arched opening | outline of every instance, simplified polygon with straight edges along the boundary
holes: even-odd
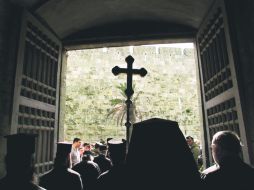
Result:
[[[14,1],[7,2],[6,0],[0,8],[1,16],[1,29],[0,44],[2,48],[0,53],[2,66],[0,87],[1,91],[1,130],[0,144],[1,148],[0,167],[2,176],[4,172],[4,156],[6,152],[4,135],[22,132],[39,134],[37,145],[36,172],[42,174],[51,168],[54,155],[56,141],[63,140],[62,107],[64,92],[60,87],[64,84],[66,61],[66,51],[70,50],[135,45],[166,43],[175,43],[190,41],[195,43],[199,73],[203,125],[202,139],[206,150],[204,156],[207,160],[207,167],[211,162],[211,155],[208,147],[213,134],[221,130],[231,130],[237,132],[245,145],[243,149],[243,157],[246,162],[253,163],[253,122],[252,118],[253,108],[253,80],[251,76],[253,55],[251,51],[253,47],[252,40],[246,39],[252,36],[253,25],[251,19],[252,12],[248,9],[254,6],[250,3],[233,2],[218,0],[196,1],[191,3],[184,1],[175,2],[165,1],[146,3],[140,0],[141,9],[133,3],[123,6],[115,1],[99,4],[85,4],[88,10],[84,11],[80,8],[82,4],[80,0],[70,5],[69,0],[57,1],[36,0],[32,1]],[[239,6],[246,14],[239,13]],[[99,14],[93,14],[97,10]]]

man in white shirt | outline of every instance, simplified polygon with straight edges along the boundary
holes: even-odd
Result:
[[[80,154],[79,149],[81,145],[81,139],[79,138],[74,138],[72,146],[71,155],[71,161],[72,167],[81,161],[81,157]]]

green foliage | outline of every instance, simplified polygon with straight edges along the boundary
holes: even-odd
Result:
[[[116,88],[120,90],[121,95],[125,98],[127,98],[126,93],[125,95],[125,91],[127,88],[127,83],[122,83],[124,84],[117,85]]]
[[[127,46],[121,48],[109,48],[107,52],[103,52],[102,49],[75,51],[69,52],[66,85],[65,136],[65,140],[70,141],[76,136],[80,137],[83,141],[93,142],[110,137],[125,138],[125,129],[124,125],[126,117],[126,106],[125,102],[126,98],[125,92],[126,86],[126,75],[115,76],[111,73],[111,69],[116,65],[126,68],[125,57],[129,54]],[[147,77],[142,78],[133,76],[133,84],[134,94],[132,98],[133,103],[131,107],[131,121],[135,122],[154,117],[159,117],[178,121],[180,126],[184,133],[190,131],[192,126],[199,127],[199,115],[197,89],[196,74],[194,61],[193,50],[185,50],[182,55],[179,48],[160,48],[160,54],[155,54],[155,49],[146,47],[135,47],[133,56],[135,60],[133,68],[145,67],[148,71]],[[146,56],[144,60],[144,51]]]
[[[124,84],[117,85],[116,88],[119,89],[122,99],[117,98],[117,99],[110,100],[112,106],[114,106],[108,113],[107,118],[111,116],[114,118],[116,118],[117,126],[121,125],[122,126],[123,126],[123,122],[127,114],[127,106],[125,102],[127,98],[125,91],[127,88],[127,83],[122,83]],[[142,120],[142,116],[141,112],[137,109],[136,102],[136,101],[141,93],[143,92],[139,91],[134,94],[134,99],[133,96],[131,97],[132,101],[132,103],[130,106],[130,111],[129,109],[130,117],[130,121],[131,123],[135,123],[137,119]],[[134,83],[133,87],[134,93],[135,91],[135,85]]]
[[[123,103],[123,100],[118,98],[110,100],[112,106],[115,105]]]

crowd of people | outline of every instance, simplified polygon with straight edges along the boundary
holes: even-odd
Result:
[[[199,170],[201,166],[199,162],[200,149],[191,136],[184,137],[178,126],[177,122],[162,119],[154,118],[134,124],[130,143],[127,152],[126,145],[126,141],[123,139],[119,140],[110,138],[104,143],[99,142],[93,145],[88,143],[82,143],[81,138],[74,138],[73,143],[58,142],[53,168],[51,170],[39,177],[38,184],[34,183],[34,166],[35,136],[27,134],[17,134],[7,136],[6,175],[0,182],[0,190],[24,189],[28,190],[33,189],[37,189],[41,190],[45,189],[52,190],[58,189],[65,190],[91,190],[112,189],[110,190],[129,189],[135,190],[142,189],[175,189],[184,190],[191,187],[197,189],[206,189],[210,190],[215,189],[229,189],[231,190],[240,189],[246,190],[254,188],[254,169],[242,161],[240,154],[241,150],[241,142],[239,138],[234,132],[228,131],[221,131],[216,133],[213,137],[211,145],[213,159],[215,164],[201,172]]]

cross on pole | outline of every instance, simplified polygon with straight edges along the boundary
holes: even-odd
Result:
[[[141,76],[142,77],[144,77],[147,73],[146,69],[143,68],[139,69],[133,69],[132,65],[133,67],[134,58],[130,55],[126,57],[125,60],[127,64],[127,68],[121,68],[117,66],[116,66],[112,69],[112,73],[116,76],[121,73],[126,73],[127,75],[127,88],[125,91],[126,97],[127,95],[127,100],[125,101],[127,108],[127,116],[125,125],[126,127],[126,132],[127,148],[129,143],[130,127],[131,127],[130,116],[129,109],[130,111],[130,106],[132,103],[131,98],[134,93],[134,91],[132,87],[132,75],[137,74]]]

